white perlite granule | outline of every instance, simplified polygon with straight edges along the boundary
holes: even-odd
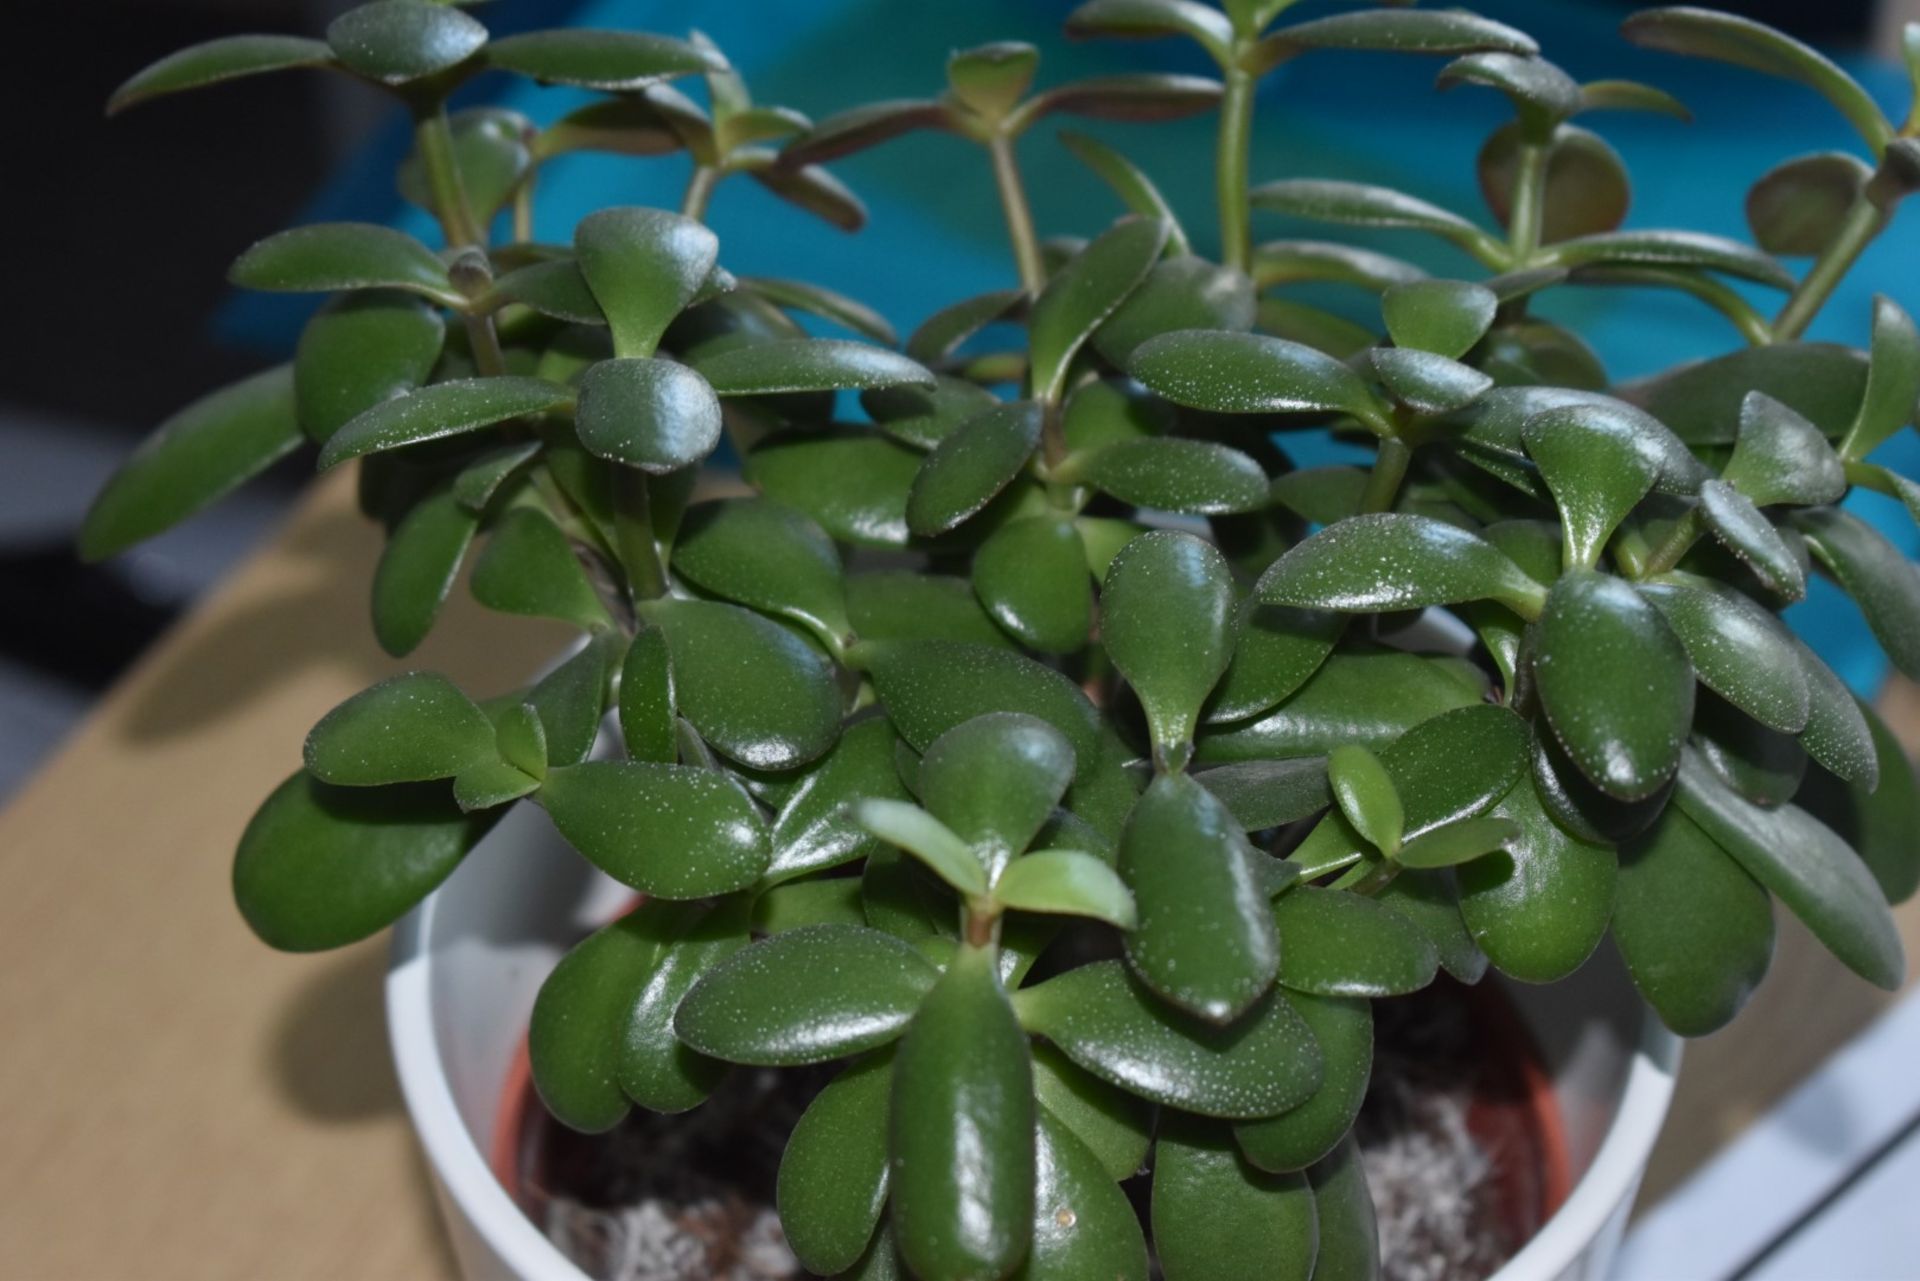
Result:
[[[614,1211],[590,1209],[561,1199],[550,1203],[546,1226],[549,1239],[576,1259],[587,1253],[595,1259],[589,1274],[607,1281],[788,1281],[805,1275],[786,1243],[775,1211],[708,1199],[681,1206],[651,1199]]]

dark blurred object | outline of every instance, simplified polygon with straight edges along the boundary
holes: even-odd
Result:
[[[1864,43],[1872,27],[1878,0],[1714,0],[1702,0],[1703,7],[1715,8],[1757,19],[1811,41],[1843,45]],[[1610,4],[1627,11],[1653,7],[1647,0],[1606,0]]]
[[[65,541],[0,551],[0,599],[36,602],[0,634],[0,656],[30,665],[45,674],[87,689],[100,689],[161,633],[177,612],[171,605],[150,601],[130,588],[124,573],[113,565],[93,566],[81,564]]]

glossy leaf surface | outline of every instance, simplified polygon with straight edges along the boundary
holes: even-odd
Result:
[[[1043,515],[1010,522],[994,532],[975,553],[972,584],[987,612],[1011,635],[1028,648],[1045,653],[1071,653],[1086,646],[1093,619],[1092,583],[1088,573],[1086,549],[1074,522],[1061,516]]]
[[[1152,531],[1129,541],[1111,563],[1102,593],[1102,639],[1111,660],[1142,701],[1157,749],[1168,754],[1189,743],[1202,708],[1232,658],[1236,602],[1230,567],[1216,548],[1198,537],[1175,531]]]
[[[1281,937],[1280,985],[1284,987],[1324,997],[1372,997],[1398,995],[1421,989],[1433,980],[1439,961],[1432,943],[1400,915],[1367,898],[1341,891],[1300,885],[1278,898],[1271,909]]]
[[[254,244],[237,259],[228,273],[231,283],[245,288],[269,291],[311,293],[384,287],[411,290],[444,302],[461,301],[440,259],[421,242],[401,232],[372,223],[320,223],[284,231]]]
[[[1432,352],[1451,358],[1460,358],[1484,335],[1494,319],[1499,299],[1483,285],[1451,280],[1423,280],[1392,286],[1382,296],[1382,311],[1390,334],[1397,345]]]
[[[623,883],[662,899],[692,899],[727,893],[751,885],[765,870],[772,856],[767,829],[745,794],[722,775],[696,767],[635,762],[592,761],[550,771],[540,797],[561,834],[592,863]]]
[[[1006,710],[973,717],[941,734],[925,751],[918,773],[919,792],[925,807],[982,856],[996,873],[1027,846],[1049,819],[1075,775],[1076,751],[1060,730],[1037,717]]]
[[[488,33],[480,23],[456,7],[424,0],[373,0],[340,14],[327,28],[327,41],[343,66],[386,85],[403,85],[457,67],[486,43]]]
[[[422,671],[393,676],[346,700],[322,718],[309,735],[304,749],[306,769],[322,782],[350,786],[372,786],[446,778],[492,754],[494,729],[480,709],[444,676]]]
[[[1831,507],[1797,513],[1794,524],[1804,533],[1815,556],[1858,603],[1872,631],[1896,667],[1905,674],[1920,679],[1920,572],[1886,537],[1854,515]]]
[[[629,357],[650,357],[667,327],[707,281],[717,259],[718,241],[711,231],[694,220],[658,210],[622,207],[599,210],[582,219],[574,231],[574,247],[579,269],[611,326],[616,354]]]
[[[446,330],[439,313],[423,300],[403,293],[352,293],[331,301],[307,323],[298,342],[293,368],[294,391],[301,428],[310,438],[322,442],[358,415],[393,397],[410,393],[426,381],[441,353]]]
[[[1533,458],[1560,511],[1565,532],[1566,559],[1569,566],[1591,570],[1617,526],[1649,492],[1660,475],[1663,461],[1661,450],[1639,432],[1633,415],[1617,414],[1602,406],[1570,406],[1543,412],[1527,420],[1522,436],[1529,455]]]
[[[888,1147],[892,1054],[879,1054],[860,1060],[845,1069],[809,1103],[785,1148],[778,1173],[776,1197],[785,1239],[805,1268],[824,1276],[852,1267],[865,1252],[879,1221],[889,1188]]]
[[[724,396],[879,388],[905,385],[934,387],[933,375],[915,361],[884,348],[851,340],[796,338],[745,345],[691,359],[690,363]]]
[[[1234,1126],[1234,1136],[1241,1151],[1254,1166],[1270,1172],[1301,1171],[1328,1155],[1347,1133],[1359,1111],[1371,1077],[1373,1050],[1373,1022],[1371,1001],[1363,998],[1321,997],[1287,989],[1281,994],[1311,1028],[1324,1060],[1325,1074],[1322,1086],[1308,1101],[1275,1117]]]
[[[415,506],[392,532],[375,571],[372,592],[372,620],[376,637],[387,653],[400,657],[412,651],[426,637],[455,581],[478,524],[478,516],[460,504],[451,489],[431,495]]]
[[[786,506],[758,497],[700,503],[689,509],[672,551],[673,571],[710,594],[766,612],[789,617],[824,636],[841,637],[849,632],[839,553],[824,531],[804,516]]]
[[[1503,553],[1477,535],[1427,517],[1394,513],[1355,516],[1323,530],[1285,554],[1264,574],[1256,588],[1257,598],[1271,604],[1355,612],[1377,612],[1494,598],[1531,612],[1539,608],[1545,591]]]
[[[1064,386],[1070,361],[1093,332],[1146,277],[1167,242],[1168,224],[1157,219],[1130,218],[1123,220],[1093,242],[1050,280],[1034,303],[1029,323],[1032,371],[1031,380],[1035,395],[1044,401],[1057,401]]]
[[[533,508],[516,508],[496,526],[476,561],[470,585],[475,598],[492,610],[509,613],[554,618],[592,630],[607,626],[609,619],[560,529],[547,516]]]
[[[333,49],[323,41],[284,35],[239,35],[214,39],[185,48],[154,62],[121,84],[108,100],[107,111],[110,115],[153,98],[257,74],[302,67],[325,67],[333,61]]]
[[[496,40],[487,47],[488,64],[549,84],[564,84],[605,91],[631,91],[675,77],[723,68],[726,64],[717,52],[680,40],[642,32],[569,28],[531,32]]]
[[[1185,329],[1150,339],[1133,349],[1127,369],[1140,383],[1177,404],[1218,413],[1330,412],[1351,414],[1367,421],[1379,421],[1382,411],[1357,374],[1345,364],[1302,344],[1263,335]]]
[[[596,456],[658,475],[698,463],[708,455],[719,441],[722,424],[720,403],[713,390],[699,374],[676,362],[642,356],[598,362],[589,368],[580,382],[575,424],[582,444]]]
[[[321,451],[320,465],[324,470],[356,457],[483,429],[510,420],[565,407],[573,401],[571,389],[538,378],[500,377],[453,380],[436,384],[382,402],[348,422],[330,437]]]
[[[1156,1251],[1168,1281],[1197,1281],[1240,1274],[1256,1259],[1259,1275],[1281,1281],[1310,1281],[1318,1251],[1318,1224],[1313,1195],[1304,1176],[1264,1172],[1249,1165],[1223,1126],[1171,1116],[1162,1119],[1156,1146],[1151,1211]]]
[[[1778,619],[1730,586],[1702,581],[1698,584],[1677,581],[1643,584],[1639,590],[1658,607],[1684,645],[1700,682],[1763,724],[1789,734],[1805,729],[1810,712],[1810,696],[1802,663],[1790,634]]]
[[[1105,445],[1087,454],[1077,467],[1086,482],[1123,502],[1173,512],[1208,515],[1255,511],[1267,504],[1267,480],[1257,461],[1239,450],[1218,443],[1177,438],[1144,438]]]

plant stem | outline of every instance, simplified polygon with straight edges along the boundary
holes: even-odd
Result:
[[[1226,69],[1216,159],[1217,200],[1219,207],[1222,264],[1228,268],[1245,272],[1251,263],[1249,176],[1252,115],[1258,79],[1235,64]]]
[[[1639,577],[1646,578],[1668,572],[1674,568],[1706,531],[1699,507],[1694,507],[1679,519],[1667,536],[1648,558]]]
[[[1045,269],[1033,223],[1030,207],[1011,138],[1000,134],[987,143],[995,179],[1022,286],[1030,296],[1037,296],[1045,282]]]
[[[527,244],[534,240],[533,174],[529,174],[515,189],[512,206],[513,240],[519,244]]]
[[[1795,290],[1773,324],[1773,341],[1780,342],[1798,339],[1860,256],[1887,224],[1889,215],[1885,210],[1864,195],[1857,198],[1838,231]]]
[[[454,155],[451,129],[442,101],[416,107],[415,122],[416,147],[425,171],[435,212],[450,247],[484,247],[484,237],[473,216]]]
[[[616,466],[614,470],[616,531],[620,554],[631,590],[638,599],[656,599],[667,594],[668,584],[655,542],[647,474],[633,468]]]
[[[1393,506],[1409,467],[1413,452],[1411,446],[1397,436],[1389,436],[1382,440],[1372,469],[1362,496],[1360,507],[1361,513],[1376,513],[1389,511]]]
[[[1523,262],[1539,249],[1542,239],[1546,183],[1550,153],[1548,146],[1524,142],[1520,148],[1509,222],[1509,240],[1515,259]]]
[[[712,195],[721,175],[717,168],[704,165],[696,165],[693,171],[683,197],[681,211],[683,216],[697,220],[705,219]]]

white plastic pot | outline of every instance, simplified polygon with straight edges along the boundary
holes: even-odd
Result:
[[[583,1281],[583,1276],[520,1211],[489,1166],[502,1097],[539,985],[569,943],[620,908],[631,893],[591,869],[559,839],[538,807],[521,806],[478,846],[454,876],[398,926],[387,987],[390,1033],[406,1102],[425,1149],[460,1264],[469,1281]],[[1669,1103],[1678,1055],[1677,1041],[1646,1013],[1616,959],[1606,952],[1565,983],[1547,989],[1509,986],[1515,1006],[1545,1057],[1564,1123],[1573,1187],[1567,1202],[1493,1281],[1602,1281]]]

